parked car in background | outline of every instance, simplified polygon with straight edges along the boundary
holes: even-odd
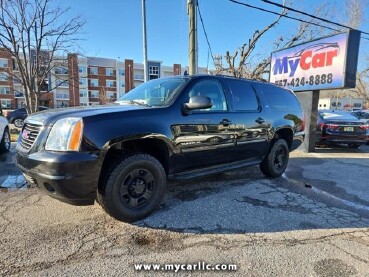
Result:
[[[8,120],[8,122],[14,124],[16,127],[21,128],[23,125],[24,121],[27,117],[28,115],[25,107],[21,108],[19,108],[11,112],[8,112],[6,116],[6,117]],[[49,109],[49,108],[41,106],[40,106],[38,110],[39,111],[43,111]]]
[[[11,143],[10,136],[10,132],[7,119],[3,116],[3,112],[1,106],[0,107],[0,153],[7,152],[10,150]]]
[[[369,110],[358,110],[360,111],[356,111],[350,112],[350,113],[359,119],[366,120],[364,121],[369,121]]]
[[[357,148],[361,145],[366,143],[369,139],[369,124],[360,120],[348,112],[335,110],[319,110],[318,113],[317,132],[316,130],[317,137],[316,141],[318,145],[321,144],[335,144],[339,143],[348,144],[349,147],[353,148]]]

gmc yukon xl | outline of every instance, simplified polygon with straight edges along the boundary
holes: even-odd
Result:
[[[301,145],[304,137],[304,126],[303,115],[299,102],[293,92],[268,83],[222,76],[195,75],[193,76],[177,76],[152,80],[141,85],[121,97],[114,105],[83,107],[50,110],[32,115],[27,118],[20,134],[16,150],[16,162],[29,183],[42,189],[49,195],[61,201],[76,205],[92,205],[96,200],[109,214],[119,220],[130,222],[144,218],[154,211],[160,203],[165,192],[167,178],[188,178],[251,165],[259,165],[262,172],[268,177],[279,177],[286,169],[289,158],[289,152]]]

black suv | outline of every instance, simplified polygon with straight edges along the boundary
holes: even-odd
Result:
[[[179,76],[152,80],[139,86],[119,99],[116,105],[71,108],[45,111],[28,117],[25,122],[17,146],[16,158],[19,167],[24,174],[28,182],[43,189],[51,196],[68,203],[76,205],[85,205],[94,204],[95,199],[111,215],[119,220],[130,222],[144,218],[155,210],[160,203],[165,191],[167,178],[188,178],[244,166],[259,164],[262,172],[269,177],[278,177],[285,171],[289,158],[289,152],[295,149],[302,143],[304,136],[303,114],[299,103],[293,92],[271,84],[222,76],[196,75],[194,76]]]

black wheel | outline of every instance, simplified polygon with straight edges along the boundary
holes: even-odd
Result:
[[[162,166],[158,160],[151,156],[146,154],[137,154],[126,158],[116,165],[107,178],[107,181],[104,190],[98,193],[98,202],[108,214],[121,221],[129,222],[133,222],[144,218],[153,212],[159,206],[165,192],[166,184],[166,175]]]
[[[285,140],[283,139],[278,139],[273,145],[268,155],[264,159],[260,165],[260,168],[263,174],[270,177],[277,177],[281,176],[284,172],[288,164],[289,156],[289,149],[287,144]]]
[[[22,128],[23,124],[24,124],[24,120],[20,118],[17,118],[13,120],[13,124],[18,128]]]
[[[9,151],[11,146],[11,142],[9,130],[8,128],[5,128],[0,144],[0,151],[1,153]]]
[[[348,143],[348,146],[351,148],[355,148],[353,149],[359,148],[361,144],[359,143]]]

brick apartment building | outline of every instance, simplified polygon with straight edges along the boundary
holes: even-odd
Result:
[[[129,59],[122,60],[97,57],[83,57],[76,54],[70,54],[65,58],[59,58],[55,60],[52,71],[49,75],[47,89],[40,99],[43,106],[47,106],[51,108],[58,108],[72,106],[83,106],[104,104],[108,102],[112,102],[135,87],[144,82],[144,65]],[[17,80],[10,77],[9,72],[13,74],[17,74],[17,69],[11,56],[7,52],[0,50],[0,102],[3,109],[15,109],[24,105],[25,103],[23,88]],[[183,73],[181,65],[165,66],[159,61],[148,61],[148,80],[175,75],[179,75]],[[207,72],[206,68],[199,68],[199,72],[206,74]]]

